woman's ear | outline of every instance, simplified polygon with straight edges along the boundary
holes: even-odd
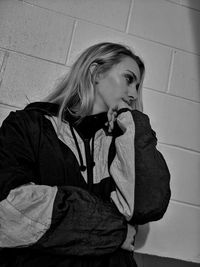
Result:
[[[91,64],[89,68],[91,75],[94,73],[95,69],[97,69],[98,64],[94,62],[94,63]]]
[[[92,80],[92,81],[94,84],[98,84],[98,79],[97,70],[98,64],[96,63],[92,63],[89,68],[90,73]]]

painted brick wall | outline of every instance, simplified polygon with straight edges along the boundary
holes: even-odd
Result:
[[[0,0],[0,124],[10,111],[22,108],[29,102],[40,100],[51,91],[58,77],[66,72],[78,53],[91,44],[101,41],[121,42],[130,45],[145,61],[147,72],[144,84],[144,103],[145,111],[150,117],[152,126],[157,133],[159,148],[165,157],[171,172],[172,198],[167,212],[162,220],[141,227],[136,242],[136,256],[139,266],[193,266],[192,262],[200,263],[200,137],[200,19],[200,0],[194,0],[55,0],[28,0],[24,1],[16,0]],[[181,259],[188,262],[173,261],[167,258]],[[159,256],[164,258],[151,257],[146,254]]]

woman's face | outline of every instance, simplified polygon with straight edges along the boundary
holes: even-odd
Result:
[[[95,86],[95,97],[93,109],[93,114],[107,111],[110,109],[115,109],[117,110],[122,103],[132,103],[133,99],[137,99],[138,94],[136,86],[140,81],[140,70],[138,64],[133,59],[129,57],[125,57],[121,62],[113,66],[109,71],[105,73],[100,75]]]

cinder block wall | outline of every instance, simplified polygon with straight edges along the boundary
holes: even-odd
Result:
[[[152,126],[157,133],[160,151],[164,154],[171,172],[172,197],[167,213],[162,220],[142,226],[137,237],[136,248],[139,266],[193,266],[192,262],[200,263],[200,128],[200,5],[200,1],[196,0],[69,0],[28,0],[24,1],[16,0],[0,0],[0,122],[6,117],[10,111],[22,108],[30,102],[39,100],[48,94],[52,89],[56,79],[66,72],[77,53],[95,42],[104,41],[120,42],[130,45],[145,61],[147,72],[144,84],[144,101],[145,113],[149,114]],[[183,260],[188,262],[173,261],[165,257]],[[145,254],[160,256],[165,258],[152,257]]]

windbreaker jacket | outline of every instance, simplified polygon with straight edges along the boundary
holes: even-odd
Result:
[[[58,108],[57,104],[43,103],[35,103],[28,105],[23,111],[11,112],[2,125],[0,132],[0,243],[1,252],[0,262],[1,266],[37,266],[49,267],[54,266],[64,266],[68,267],[75,266],[123,266],[135,266],[132,253],[120,248],[126,237],[127,225],[127,218],[120,209],[112,194],[117,191],[116,181],[112,177],[112,166],[116,153],[116,139],[124,134],[119,127],[115,127],[113,134],[109,134],[105,126],[106,118],[106,113],[86,117],[77,128],[73,119],[66,115],[64,126],[60,135],[56,132]],[[136,148],[136,157],[145,155],[143,165],[147,172],[159,176],[169,184],[169,172],[163,157],[156,149],[155,133],[151,129],[147,116],[135,110],[133,117],[135,122],[135,137],[141,145],[139,155]],[[151,217],[149,221],[158,219],[162,217],[168,205],[170,194],[169,188],[167,188],[167,197],[159,216]],[[129,223],[140,223],[132,213]],[[141,223],[145,223],[149,219],[145,218]],[[145,160],[151,161],[145,166]],[[104,142],[106,136],[109,143]],[[102,151],[102,147],[108,148]],[[141,120],[144,122],[141,127]]]

